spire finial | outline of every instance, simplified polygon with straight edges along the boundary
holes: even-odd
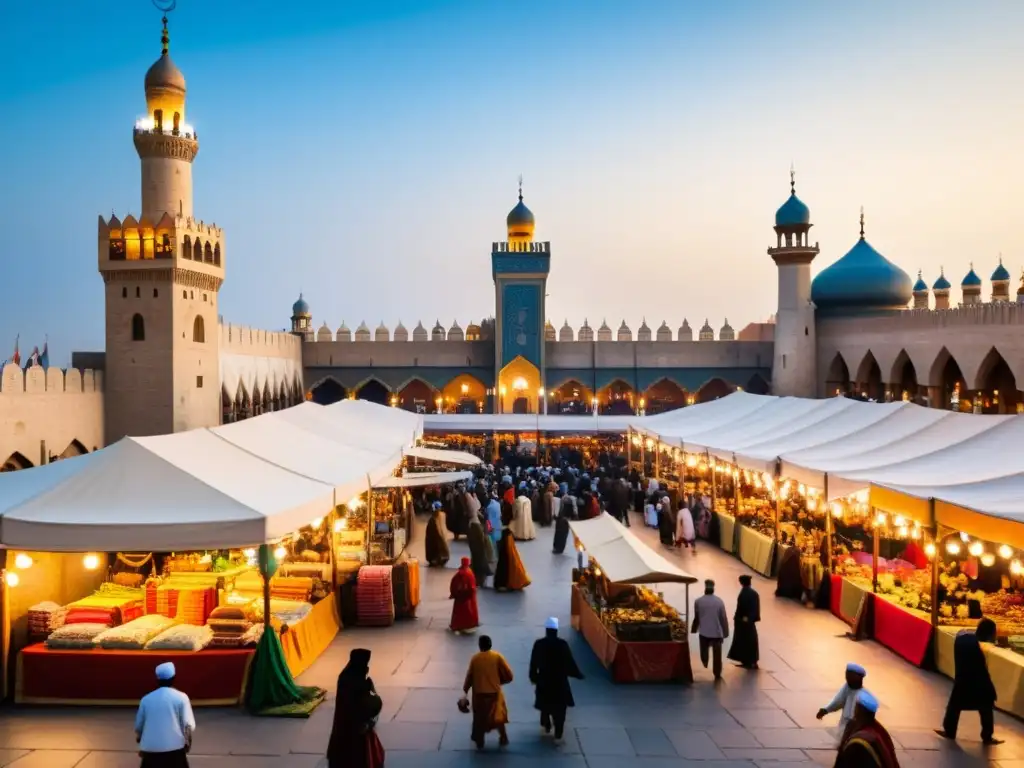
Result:
[[[162,19],[163,26],[161,39],[162,47],[162,55],[166,56],[169,52],[169,42],[168,19],[165,14]]]
[[[860,211],[860,238],[864,239],[865,234],[864,229],[865,219],[864,208],[865,207],[861,206]]]
[[[940,265],[940,276],[943,277],[944,277],[944,266]]]
[[[171,12],[175,9],[177,0],[151,0],[152,4],[163,13],[162,23],[163,27],[161,40],[162,46],[162,55],[168,55],[169,51],[169,42],[168,21],[167,14]]]
[[[793,163],[791,162],[790,174],[791,180],[791,194],[795,195],[795,168]]]
[[[518,198],[519,202],[523,202],[523,177],[521,173],[518,177]]]
[[[1003,264],[1002,254],[1000,251],[999,256],[999,265],[1002,266]]]

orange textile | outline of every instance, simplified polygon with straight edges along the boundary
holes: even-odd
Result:
[[[421,600],[420,593],[420,576],[419,561],[414,558],[408,558],[409,572],[409,584],[411,605],[414,608],[419,605]]]
[[[309,668],[316,659],[327,649],[342,627],[337,601],[337,595],[331,594],[314,605],[311,611],[299,622],[290,626],[280,639],[286,662],[293,677],[297,677]]]

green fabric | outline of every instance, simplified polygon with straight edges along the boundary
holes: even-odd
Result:
[[[275,631],[264,631],[258,645],[252,667],[248,701],[249,709],[256,712],[269,708],[295,704],[305,700],[303,689],[296,684],[287,665],[279,639]]]
[[[306,699],[296,703],[262,709],[253,712],[255,716],[297,718],[308,718],[312,713],[326,698],[327,693],[324,689],[313,687],[299,687]]]
[[[278,564],[274,555],[274,548],[270,545],[264,544],[259,546],[258,557],[258,562],[260,573],[266,578],[271,578],[276,572]]]

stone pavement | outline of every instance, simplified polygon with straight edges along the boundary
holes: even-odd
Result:
[[[346,629],[300,682],[333,689],[336,676],[354,646],[373,648],[371,672],[384,703],[379,732],[387,750],[387,768],[525,767],[539,759],[549,768],[752,768],[756,766],[832,766],[830,727],[836,716],[819,723],[813,716],[841,684],[846,661],[860,661],[868,670],[867,686],[882,700],[881,718],[901,747],[902,766],[1024,768],[1024,723],[997,714],[997,734],[1008,742],[986,752],[979,743],[977,715],[963,715],[960,745],[947,744],[930,731],[940,720],[950,685],[945,678],[916,669],[873,642],[856,643],[844,637],[844,625],[829,614],[773,598],[773,582],[754,575],[754,585],[762,595],[761,671],[751,672],[728,666],[723,683],[716,686],[694,656],[697,681],[693,686],[614,686],[580,637],[570,629],[563,630],[587,679],[573,684],[577,707],[570,711],[566,744],[559,749],[540,735],[526,673],[530,649],[547,616],[556,615],[568,628],[571,552],[559,557],[550,552],[551,531],[540,529],[538,540],[519,545],[534,584],[521,594],[480,593],[483,629],[511,662],[518,679],[508,688],[511,747],[498,752],[493,735],[486,752],[476,753],[469,739],[470,720],[455,709],[466,665],[477,639],[448,634],[447,572],[425,571],[420,618],[385,629]],[[0,711],[0,766],[27,768],[119,768],[138,765],[132,731],[133,709],[7,709]],[[333,702],[328,700],[309,720],[255,719],[237,710],[197,710],[198,726],[191,764],[195,768],[320,768],[330,728]],[[669,553],[698,578],[714,577],[727,604],[733,604],[744,565],[715,548],[704,545],[697,556]],[[666,598],[682,606],[683,588],[667,587]],[[452,567],[467,550],[465,543],[452,544]],[[658,540],[652,531],[639,532],[656,549]]]

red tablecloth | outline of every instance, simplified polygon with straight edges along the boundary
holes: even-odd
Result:
[[[614,637],[587,601],[578,592],[578,588],[574,585],[571,603],[574,623],[604,666],[610,670],[614,682],[662,682],[671,681],[688,683],[693,682],[688,643],[675,641],[667,642],[621,642]]]
[[[923,665],[933,633],[930,621],[906,610],[880,596],[875,596],[874,605],[874,618],[873,635],[875,640],[917,666]]]
[[[188,694],[194,706],[214,706],[235,705],[243,700],[253,649],[209,649],[197,652],[124,651],[98,649],[88,650],[50,650],[40,643],[25,648],[18,655],[15,699],[17,703],[79,705],[132,705],[155,688],[155,666],[166,661],[174,662],[176,669],[176,687]]]

